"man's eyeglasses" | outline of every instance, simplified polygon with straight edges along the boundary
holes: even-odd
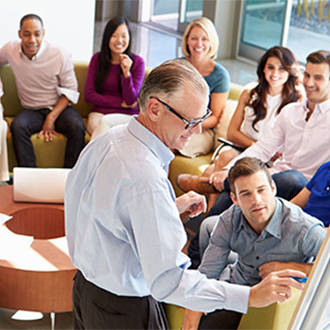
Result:
[[[151,97],[149,98],[154,98],[163,105],[172,113],[182,120],[186,125],[185,128],[186,130],[190,130],[206,120],[212,113],[212,111],[211,110],[207,108],[206,114],[201,118],[196,120],[189,121],[183,117],[178,113],[171,107],[167,104],[156,97]]]

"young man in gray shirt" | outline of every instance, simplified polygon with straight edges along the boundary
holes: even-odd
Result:
[[[322,222],[304,212],[297,206],[283,199],[275,197],[276,187],[265,164],[256,158],[244,157],[236,162],[229,173],[228,178],[234,205],[220,215],[218,222],[212,233],[209,245],[205,251],[199,271],[209,278],[224,280],[236,284],[253,286],[257,284],[271,272],[275,270],[294,269],[302,271],[308,275],[311,269],[312,265],[309,261],[316,256],[325,237],[326,233]],[[241,317],[240,313],[219,310],[206,315],[196,312],[187,311],[183,329],[197,329],[199,320],[202,315],[199,329],[236,329]],[[228,256],[232,251],[238,254],[237,261],[233,264],[227,265]]]

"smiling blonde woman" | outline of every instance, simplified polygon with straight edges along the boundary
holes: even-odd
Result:
[[[228,97],[230,86],[230,79],[228,71],[220,64],[215,61],[218,52],[219,44],[219,39],[213,23],[205,17],[201,17],[191,22],[186,29],[183,37],[182,46],[182,51],[185,59],[194,65],[194,66],[204,78],[209,86],[210,92],[209,107],[213,114],[201,125],[202,132],[192,137],[184,149],[180,150],[180,153],[188,157],[194,157],[200,155],[207,154],[213,150],[215,137],[214,129],[219,122]],[[192,121],[195,118],[187,118]]]

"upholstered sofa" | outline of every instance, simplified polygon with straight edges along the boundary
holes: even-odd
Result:
[[[43,138],[38,139],[36,133],[31,138],[34,148],[36,156],[37,167],[47,168],[52,167],[58,168],[63,167],[66,139],[63,135],[55,136],[52,142],[44,142]],[[4,89],[4,94],[1,100],[4,110],[4,117],[9,127],[14,117],[23,109],[18,98],[16,84],[14,76],[10,66],[0,66],[0,74]],[[171,165],[169,177],[178,196],[183,192],[176,186],[175,181],[176,176],[181,173],[201,174],[205,168],[211,161],[212,154],[198,157],[193,159],[177,155]],[[84,92],[85,82],[88,66],[88,62],[75,62],[74,65],[78,83],[78,89],[80,93],[78,104],[74,105],[86,123],[87,118],[92,106],[84,101]],[[228,124],[236,105],[236,101],[241,91],[242,86],[232,83],[228,102],[217,129],[218,136],[226,137],[226,133]],[[9,167],[10,171],[18,164],[14,153],[12,139],[9,129],[7,137]],[[86,131],[86,144],[90,141],[90,136]],[[151,68],[146,68],[146,75],[150,72]]]

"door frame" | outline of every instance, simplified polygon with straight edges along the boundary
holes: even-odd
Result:
[[[265,49],[259,47],[246,44],[242,42],[242,38],[244,26],[243,21],[243,17],[245,13],[245,6],[246,0],[241,0],[240,6],[239,23],[239,34],[237,39],[236,52],[236,56],[237,58],[249,61],[258,61],[260,57],[265,53]],[[291,12],[292,6],[292,0],[286,0],[284,19],[282,27],[282,33],[280,42],[281,46],[286,46],[288,38],[290,23]]]

